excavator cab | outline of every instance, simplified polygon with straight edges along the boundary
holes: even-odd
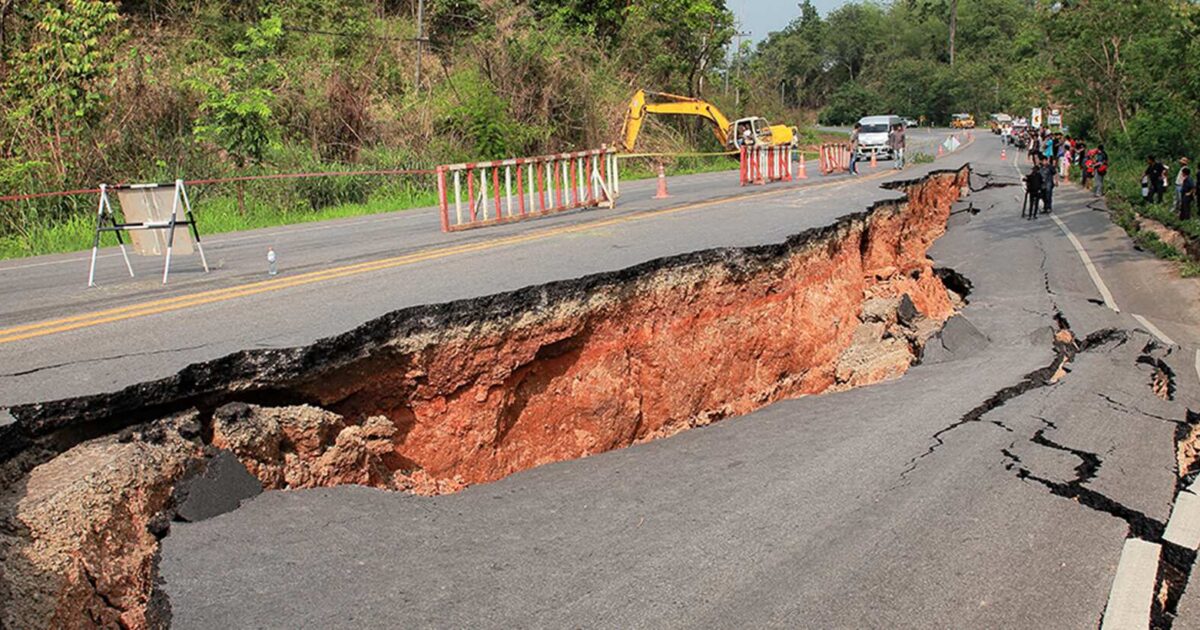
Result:
[[[745,144],[746,130],[750,131],[754,140],[754,144],[769,145],[773,145],[773,132],[771,127],[766,119],[761,117],[747,117],[735,121],[734,125],[735,133],[734,137],[736,145],[740,147]]]

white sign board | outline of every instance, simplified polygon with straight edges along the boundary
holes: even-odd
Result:
[[[123,214],[127,222],[151,225],[167,225],[171,223],[173,213],[182,214],[184,209],[178,196],[177,188],[172,186],[119,189],[118,196]],[[136,252],[141,255],[159,256],[167,251],[168,232],[164,229],[156,230],[132,231],[130,235]],[[173,247],[176,253],[185,255],[193,252],[191,235],[186,225],[178,227],[175,231]]]
[[[1060,110],[1056,109],[1052,109],[1049,114],[1047,120],[1048,126],[1062,126],[1062,118]]]
[[[1033,108],[1031,114],[1030,120],[1031,126],[1041,128],[1043,120],[1042,109],[1040,108]]]

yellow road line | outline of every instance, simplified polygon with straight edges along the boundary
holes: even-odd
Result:
[[[574,225],[548,229],[521,235],[508,236],[486,241],[427,250],[405,255],[310,272],[275,280],[257,281],[237,286],[200,292],[29,324],[0,329],[0,344],[4,344],[115,322],[275,291],[463,254],[481,251],[600,228],[748,199],[754,199],[878,178],[889,172],[884,171],[854,180],[847,180],[740,195]]]

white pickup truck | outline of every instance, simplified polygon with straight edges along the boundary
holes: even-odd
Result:
[[[894,158],[892,149],[888,146],[889,132],[894,126],[904,124],[900,116],[888,115],[879,116],[868,116],[860,119],[859,142],[857,152],[859,159],[868,159],[873,152],[877,159],[889,160]]]

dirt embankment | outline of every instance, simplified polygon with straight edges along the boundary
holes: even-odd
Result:
[[[924,342],[955,309],[959,296],[946,289],[925,253],[944,231],[950,207],[966,184],[965,171],[937,173],[906,185],[907,201],[885,203],[773,246],[714,250],[653,261],[630,269],[490,297],[396,312],[338,337],[295,350],[248,352],[188,368],[174,377],[105,395],[13,409],[19,423],[8,431],[21,447],[8,449],[0,480],[8,481],[0,502],[0,620],[3,627],[157,626],[169,619],[169,603],[155,591],[157,548],[182,500],[173,490],[181,480],[202,470],[216,451],[231,452],[264,487],[278,489],[356,484],[428,494],[449,492],[539,465],[611,450],[746,413],[783,398],[847,389],[900,376],[919,358]]]

